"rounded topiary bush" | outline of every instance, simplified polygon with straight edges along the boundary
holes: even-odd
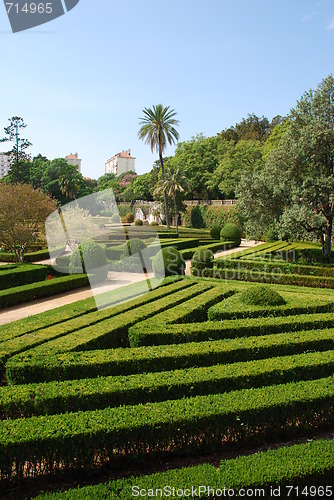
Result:
[[[119,223],[120,221],[120,216],[117,214],[113,214],[111,217],[111,221],[115,223]]]
[[[172,247],[168,247],[161,250],[153,257],[152,264],[153,270],[156,277],[160,277],[176,275],[184,275],[185,271],[185,263],[183,258],[179,251]]]
[[[134,221],[134,215],[132,213],[128,213],[127,215],[126,213],[125,220],[125,221],[129,223],[133,223]]]
[[[159,226],[158,222],[154,221],[153,220],[150,224],[150,226]]]
[[[221,226],[217,225],[214,225],[210,230],[210,237],[215,240],[219,240],[220,238],[221,230],[222,230]]]
[[[143,221],[140,219],[136,219],[135,222],[135,226],[143,226]]]
[[[131,239],[127,241],[124,245],[124,249],[121,255],[121,258],[125,258],[133,255],[138,253],[142,250],[146,248],[146,245],[141,239],[137,238],[131,238]]]
[[[238,225],[231,223],[227,223],[222,229],[220,233],[220,237],[221,241],[233,241],[239,246],[241,242],[242,232]]]
[[[248,305],[271,306],[278,306],[286,304],[285,299],[277,292],[271,288],[265,286],[257,285],[250,288],[240,294],[240,301]]]
[[[72,274],[87,272],[98,281],[101,281],[106,279],[108,271],[107,258],[105,251],[102,247],[93,241],[83,241],[73,252],[70,259],[69,272]]]
[[[214,260],[213,252],[209,249],[205,248],[198,248],[200,249],[196,250],[192,258],[191,263],[191,268],[202,269],[209,268],[213,268]]]

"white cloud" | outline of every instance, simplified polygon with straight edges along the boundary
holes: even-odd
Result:
[[[316,11],[312,11],[311,13],[307,14],[304,15],[302,19],[303,22],[307,22],[311,20],[317,13]]]
[[[331,30],[334,29],[334,16],[330,21],[328,25],[327,24],[327,29]]]

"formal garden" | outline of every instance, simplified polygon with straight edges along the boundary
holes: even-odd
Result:
[[[123,303],[121,290],[118,305],[96,311],[94,299],[88,299],[2,326],[0,332],[1,385],[0,390],[0,475],[3,495],[45,498],[131,498],[135,492],[175,485],[181,491],[209,484],[220,496],[220,488],[253,490],[293,486],[292,496],[299,491],[318,492],[330,485],[334,467],[333,412],[334,322],[333,265],[319,262],[320,245],[282,242],[267,243],[214,260],[208,232],[195,237],[191,230],[187,238],[180,238],[182,251],[192,252],[191,277],[172,275],[151,292]],[[0,272],[1,283],[8,283],[8,272],[12,271],[13,284],[26,288],[34,280],[43,280],[48,270],[43,266],[27,264],[21,269],[4,267]],[[200,498],[211,498],[207,491],[201,490]]]
[[[0,498],[27,499],[130,499],[135,497],[210,498],[242,496],[294,498],[331,496],[334,471],[334,294],[334,258],[332,250],[334,210],[333,113],[334,78],[330,75],[315,90],[305,94],[287,117],[269,120],[252,115],[214,138],[198,137],[177,146],[174,157],[163,158],[167,144],[178,142],[176,111],[160,104],[143,110],[138,136],[160,155],[150,174],[104,177],[88,183],[61,159],[19,158],[18,152],[7,179],[0,183],[0,312],[27,307],[30,303],[116,282],[122,274],[125,282],[111,298],[103,288],[97,301],[96,295],[0,325]],[[145,201],[160,202],[157,221],[135,219],[135,200],[139,200],[144,214]],[[15,116],[7,130],[8,140],[26,126]],[[131,275],[141,275],[141,280],[131,283]],[[233,203],[223,204],[229,194]],[[247,247],[246,238],[257,243]],[[221,206],[212,203],[215,194]]]

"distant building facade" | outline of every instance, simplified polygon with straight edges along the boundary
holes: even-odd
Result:
[[[11,164],[11,157],[2,152],[0,152],[0,179],[4,177],[8,174]]]
[[[78,157],[78,153],[72,154],[71,152],[71,154],[65,157],[65,161],[66,159],[68,163],[71,164],[75,165],[80,173],[81,173],[81,167],[82,159],[79,159]]]
[[[124,151],[115,155],[106,161],[105,166],[105,174],[112,173],[117,176],[127,172],[131,171],[135,172],[135,157],[131,156],[131,149]]]

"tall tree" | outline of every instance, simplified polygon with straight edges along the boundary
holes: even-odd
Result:
[[[44,223],[48,215],[52,213],[57,207],[57,202],[39,190],[34,190],[32,186],[27,184],[12,184],[5,182],[0,184],[0,197],[1,201],[0,208],[0,246],[4,246],[6,250],[14,252],[17,261],[23,262],[25,250],[28,244],[35,239],[39,231],[44,231]]]
[[[311,90],[305,93],[291,112],[288,118],[289,122],[277,145],[268,155],[265,170],[253,185],[266,186],[264,190],[258,189],[256,198],[247,207],[247,200],[250,202],[252,186],[244,178],[239,189],[240,207],[248,218],[248,225],[264,211],[268,211],[263,220],[268,220],[268,215],[272,215],[272,221],[281,237],[298,238],[308,234],[313,236],[321,241],[324,260],[330,259],[334,214],[334,77],[330,75],[323,80],[315,91]],[[264,198],[271,200],[270,205]]]
[[[176,228],[176,234],[178,234],[178,221],[179,213],[177,205],[177,193],[180,192],[180,193],[185,191],[185,187],[187,183],[186,177],[184,175],[180,170],[179,167],[174,167],[170,166],[166,171],[166,176],[164,180],[162,179],[159,183],[153,194],[156,195],[161,192],[165,193],[173,199],[175,216]]]
[[[29,155],[26,154],[25,150],[32,145],[28,140],[21,137],[21,130],[27,127],[22,117],[14,116],[9,119],[10,125],[4,128],[5,132],[5,136],[0,142],[9,142],[13,143],[13,147],[7,154],[13,156],[13,163],[11,169],[12,170],[11,174],[12,180],[16,182],[20,181],[20,173],[19,164],[20,160],[25,160],[29,159]]]
[[[138,133],[138,137],[142,140],[145,140],[145,143],[150,145],[152,153],[155,149],[158,153],[160,162],[162,181],[165,180],[163,153],[166,150],[167,144],[174,145],[180,136],[175,128],[178,125],[179,121],[174,118],[177,113],[168,106],[164,108],[163,104],[153,105],[153,108],[144,108],[143,111],[144,116],[140,120],[141,127]],[[164,198],[166,214],[166,220],[167,228],[171,227],[170,226],[167,194],[164,190]]]

